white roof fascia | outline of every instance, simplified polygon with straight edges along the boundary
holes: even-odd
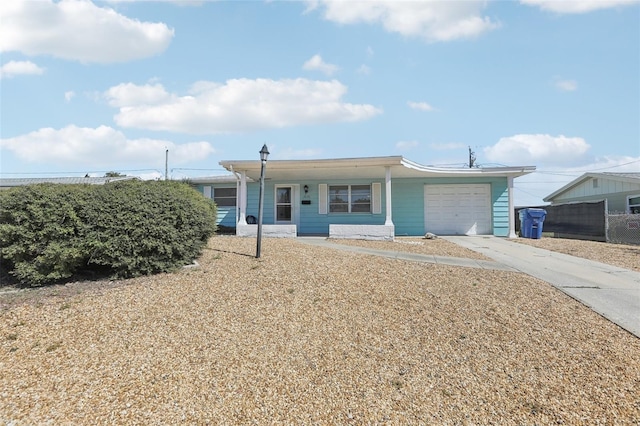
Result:
[[[388,157],[343,158],[308,160],[275,160],[267,161],[267,164],[273,169],[296,169],[305,170],[311,168],[328,168],[351,167],[376,166],[389,166],[400,165],[403,159],[401,156],[390,156]],[[260,160],[223,160],[218,163],[229,171],[248,170],[260,168],[261,164]]]
[[[533,166],[495,167],[487,168],[447,168],[428,166],[424,166],[406,159],[403,159],[402,164],[405,167],[423,172],[428,174],[443,175],[474,176],[509,176],[516,177],[528,174],[533,172],[537,169]]]
[[[471,177],[488,176],[495,177],[505,176],[518,177],[535,171],[535,166],[529,166],[484,168],[440,168],[421,165],[406,159],[401,156],[388,156],[384,157],[343,158],[335,159],[307,160],[273,160],[267,162],[267,174],[277,172],[300,172],[311,180],[312,172],[315,171],[316,176],[324,171],[336,170],[351,170],[355,175],[360,169],[362,177],[367,174],[364,170],[385,167],[392,167],[392,177],[421,177],[428,176],[451,177]],[[240,171],[257,174],[260,170],[262,164],[258,159],[248,161],[220,161],[219,164],[228,170],[236,173]]]

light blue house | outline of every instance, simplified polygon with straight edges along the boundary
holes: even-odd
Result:
[[[263,235],[270,236],[322,235],[339,238],[392,239],[396,236],[421,236],[428,232],[440,235],[491,235],[515,238],[513,198],[513,179],[535,171],[533,166],[457,169],[428,167],[410,161],[400,156],[306,160],[275,160],[267,161],[263,213]],[[256,235],[261,161],[250,161],[221,161],[220,165],[233,174],[229,176],[197,179],[191,180],[204,194],[218,203],[218,224],[236,228],[236,235]]]

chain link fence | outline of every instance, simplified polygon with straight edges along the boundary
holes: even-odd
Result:
[[[606,229],[607,233],[607,242],[626,244],[640,244],[640,214],[609,214],[607,217],[607,225]]]

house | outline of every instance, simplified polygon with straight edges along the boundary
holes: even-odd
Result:
[[[217,224],[219,227],[232,228],[236,228],[238,215],[237,208],[239,204],[237,198],[239,182],[235,175],[226,175],[222,176],[217,176],[194,178],[189,179],[188,182],[206,197],[215,201],[217,205]],[[251,183],[254,181],[248,178],[247,183]]]
[[[586,173],[544,198],[544,202],[549,202],[553,205],[580,202],[589,202],[606,200],[608,213],[640,213],[640,173]]]
[[[90,177],[62,177],[40,178],[0,178],[0,190],[8,189],[14,187],[38,184],[46,183],[61,184],[82,184],[103,185],[107,183],[124,180],[139,179],[136,177],[129,176],[107,177]]]
[[[533,166],[459,169],[428,167],[408,160],[401,156],[349,158],[309,160],[276,160],[267,162],[264,191],[263,232],[265,236],[291,237],[298,235],[320,235],[338,238],[392,239],[396,236],[421,236],[428,232],[439,234],[491,235],[515,238],[513,198],[513,179],[535,171]],[[220,165],[234,174],[231,176],[190,180],[207,196],[218,202],[220,223],[226,226],[235,225],[237,235],[256,235],[257,227],[254,223],[258,215],[261,161],[220,161]]]

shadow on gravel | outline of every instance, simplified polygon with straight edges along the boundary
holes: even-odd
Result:
[[[255,255],[253,254],[249,254],[232,251],[219,249],[206,248],[206,250],[209,250],[217,252],[225,253],[234,254],[247,257],[255,258]]]

